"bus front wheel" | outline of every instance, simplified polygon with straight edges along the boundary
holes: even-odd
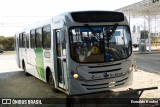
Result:
[[[55,87],[54,80],[51,72],[49,72],[49,79],[48,83],[51,88],[52,91],[57,93],[58,91]]]

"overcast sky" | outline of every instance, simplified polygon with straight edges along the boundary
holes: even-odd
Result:
[[[54,16],[64,12],[70,11],[89,10],[115,10],[122,7],[132,4],[136,2],[143,1],[141,0],[0,0],[0,35],[8,36],[12,36],[16,33],[15,32],[32,23],[35,22],[47,19],[52,16]]]

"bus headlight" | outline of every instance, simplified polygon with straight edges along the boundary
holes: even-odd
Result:
[[[76,79],[80,76],[77,74],[73,74],[73,78]]]
[[[84,77],[75,72],[71,71],[71,76],[72,74],[73,78],[81,81],[84,81],[86,79]]]

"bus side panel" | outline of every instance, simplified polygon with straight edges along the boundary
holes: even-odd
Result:
[[[43,51],[45,51],[41,48],[37,48],[34,50],[35,54],[35,58],[36,68],[35,76],[40,79],[44,81],[45,81],[45,74],[44,70],[45,72],[44,62],[44,58]]]
[[[44,78],[46,81],[46,68],[48,67],[51,71],[53,73],[54,72],[53,67],[53,58],[52,57],[53,51],[49,50],[44,50],[44,54],[43,52],[44,58],[44,69],[45,67],[44,72],[45,78]],[[51,74],[53,75],[55,74]]]
[[[35,61],[36,57],[34,49],[30,48],[28,54],[29,52],[28,59],[29,63],[28,61],[28,67],[27,72],[28,72],[33,75],[35,76],[36,68],[36,62]]]
[[[44,62],[45,57],[44,59],[44,50],[41,48],[36,48],[34,49],[30,49],[30,62],[28,70],[30,70],[28,72],[33,75],[39,79],[44,80],[42,81],[46,81],[46,75],[45,71],[47,66],[51,66],[45,61]],[[46,66],[44,66],[45,63]]]
[[[16,57],[16,62],[18,67],[20,67],[20,63],[19,50],[19,39],[17,35],[15,35],[15,45]]]
[[[20,68],[24,69],[23,68],[23,64],[22,64],[24,60],[25,65],[26,63],[26,49],[24,48],[19,48],[19,52],[20,60]]]

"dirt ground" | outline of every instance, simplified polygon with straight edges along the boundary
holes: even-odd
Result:
[[[127,87],[118,89],[119,90],[123,90],[129,88],[137,89],[141,88],[156,87],[157,85],[158,89],[154,90],[152,90],[144,91],[140,98],[160,98],[160,74],[158,74],[147,72],[140,70],[138,70],[134,72],[133,82],[132,85],[128,86]]]

